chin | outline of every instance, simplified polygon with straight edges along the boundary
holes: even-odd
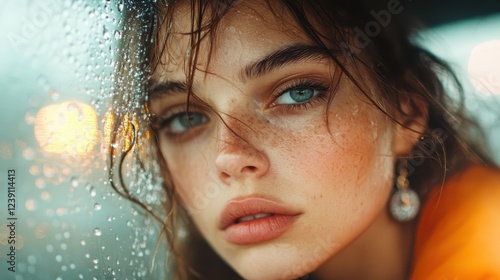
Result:
[[[242,252],[241,256],[242,260],[232,259],[238,262],[229,262],[242,278],[250,280],[296,279],[306,275],[315,270],[321,264],[321,260],[313,253],[310,257],[307,251],[300,252],[295,246],[291,246],[288,248],[281,248],[278,247],[271,251],[267,252],[258,250],[251,252]],[[310,261],[305,261],[307,259]]]

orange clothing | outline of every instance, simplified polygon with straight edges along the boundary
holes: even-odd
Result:
[[[410,280],[438,280],[445,279],[449,280],[470,279],[500,279],[500,171],[484,167],[474,166],[451,177],[442,188],[437,188],[431,192],[422,210],[416,234],[413,269]]]

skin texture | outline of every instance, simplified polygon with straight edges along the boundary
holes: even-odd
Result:
[[[219,113],[227,126],[222,123],[218,116],[192,97],[190,110],[205,115],[206,122],[179,135],[173,135],[174,123],[164,122],[159,134],[160,147],[182,202],[203,236],[219,255],[245,279],[292,279],[314,271],[318,279],[332,274],[356,277],[365,277],[338,267],[356,258],[357,264],[369,269],[373,263],[354,256],[375,256],[382,251],[391,257],[378,256],[388,262],[376,271],[365,271],[384,279],[403,279],[411,241],[404,239],[409,231],[390,220],[385,209],[392,185],[394,164],[397,157],[409,152],[417,135],[396,125],[370,103],[344,75],[340,78],[337,92],[333,92],[335,77],[339,73],[333,62],[325,58],[304,60],[285,65],[262,76],[242,78],[240,73],[246,66],[276,50],[293,44],[310,44],[297,27],[280,23],[263,5],[239,5],[233,8],[221,21],[209,66],[207,42],[202,43],[193,90],[197,97]],[[220,214],[229,200],[248,196],[269,198],[301,213],[291,228],[281,236],[271,241],[248,245],[238,245],[227,242],[218,226]],[[156,82],[176,81],[185,82],[185,56],[189,39],[184,35],[172,36],[164,62],[153,77]],[[307,106],[293,107],[277,97],[284,88],[303,80],[314,81],[328,86],[326,93],[336,95],[328,108],[326,98],[313,100]],[[187,94],[178,88],[153,95],[150,104],[151,112],[165,119],[185,111]],[[178,10],[173,33],[185,31],[190,21],[188,10]]]

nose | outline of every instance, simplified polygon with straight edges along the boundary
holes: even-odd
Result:
[[[217,155],[215,161],[215,166],[217,170],[218,176],[222,182],[229,185],[231,180],[242,180],[248,178],[258,178],[263,176],[268,172],[270,165],[268,157],[261,151],[260,151],[246,139],[244,139],[233,130],[223,126],[219,134],[219,141]],[[258,141],[258,139],[254,139],[253,141]]]

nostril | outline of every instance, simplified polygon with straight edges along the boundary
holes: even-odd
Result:
[[[242,171],[242,172],[246,171],[253,172],[257,171],[257,167],[253,166],[245,166]]]
[[[229,174],[225,172],[221,172],[220,174],[220,178],[223,180],[227,179],[231,176]]]

